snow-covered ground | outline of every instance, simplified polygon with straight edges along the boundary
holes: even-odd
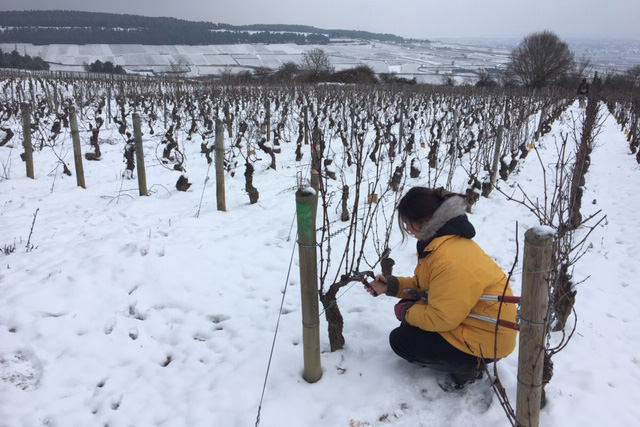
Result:
[[[0,149],[0,162],[11,179],[0,179],[0,248],[15,244],[16,252],[0,256],[0,427],[61,426],[135,426],[234,427],[255,425],[265,380],[259,426],[496,426],[509,424],[485,377],[462,392],[446,393],[437,384],[443,375],[407,363],[393,354],[386,338],[396,324],[391,297],[372,298],[357,285],[345,289],[338,302],[345,319],[345,349],[331,353],[323,315],[320,319],[323,377],[312,385],[303,380],[302,332],[295,227],[296,164],[293,144],[283,146],[276,171],[260,165],[253,180],[261,195],[258,204],[249,205],[242,177],[227,180],[227,213],[216,210],[215,186],[198,146],[188,153],[191,190],[179,193],[174,187],[176,177],[150,160],[147,170],[148,197],[139,197],[135,181],[122,180],[122,147],[104,145],[102,161],[84,164],[87,189],[77,188],[75,177],[63,176],[50,149],[35,153],[36,180],[25,178],[19,143]],[[640,410],[635,400],[640,391],[640,291],[637,287],[640,229],[635,223],[640,166],[630,152],[622,130],[602,107],[604,122],[586,179],[583,213],[586,217],[600,208],[607,219],[591,234],[589,250],[576,266],[575,281],[580,283],[576,299],[577,329],[568,346],[555,357],[554,377],[546,388],[548,404],[541,413],[541,426],[639,426]],[[478,232],[476,239],[507,272],[514,262],[517,238],[522,251],[524,231],[539,224],[528,209],[495,191],[475,205],[470,217]],[[532,197],[543,197],[543,173],[537,157],[531,154],[500,188],[511,194],[519,184]],[[553,168],[560,134],[572,133],[573,119],[584,113],[574,103],[538,144],[543,166]],[[413,243],[400,244],[400,232],[394,227],[392,241],[395,274],[411,275],[415,261]],[[500,377],[515,407],[518,351],[498,363]],[[519,295],[521,264],[513,277],[514,292]],[[147,144],[147,158],[155,159],[155,143]],[[271,361],[270,355],[278,318],[279,324]],[[421,177],[407,185],[422,185]],[[117,133],[113,125],[102,132]]]
[[[15,48],[21,53],[41,57],[50,64],[53,71],[85,71],[84,66],[97,60],[113,62],[131,72],[142,72],[165,73],[180,70],[191,76],[221,75],[225,71],[239,72],[262,67],[277,69],[285,62],[301,63],[303,52],[316,48],[324,49],[337,70],[363,65],[369,66],[377,73],[393,73],[410,78],[416,77],[419,83],[441,83],[443,74],[450,74],[460,80],[477,78],[476,71],[480,69],[491,69],[503,65],[508,59],[508,51],[482,47],[471,48],[455,44],[431,43],[398,44],[360,41],[345,41],[327,45],[302,45],[290,44],[270,45],[254,44],[187,46],[109,45],[58,45],[0,44],[2,51],[11,51]]]
[[[277,69],[285,62],[301,63],[303,53],[314,48],[324,49],[337,70],[363,65],[369,66],[377,73],[393,73],[406,78],[416,78],[418,83],[440,84],[445,76],[450,76],[459,84],[477,82],[479,69],[487,71],[502,70],[509,59],[510,52],[520,43],[520,39],[506,38],[502,39],[459,39],[401,44],[347,40],[327,45],[305,45],[285,44],[275,45],[253,44],[189,46],[114,45],[110,44],[90,45],[62,45],[0,44],[0,49],[5,52],[16,49],[22,54],[41,57],[49,63],[52,71],[85,71],[85,66],[99,60],[120,65],[130,72],[146,74],[180,72],[188,76],[218,76],[227,71],[236,73],[262,67]],[[588,73],[621,72],[640,63],[640,40],[594,40],[572,39],[569,42],[577,60],[589,59]]]

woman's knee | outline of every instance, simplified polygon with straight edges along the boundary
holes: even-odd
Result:
[[[403,358],[408,359],[409,354],[408,354],[406,346],[406,335],[401,327],[398,327],[391,331],[389,335],[389,343],[392,350],[399,356]]]

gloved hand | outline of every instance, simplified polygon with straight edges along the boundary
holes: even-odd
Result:
[[[394,307],[394,311],[397,319],[402,322],[405,322],[406,312],[414,305],[416,301],[406,300],[401,300],[401,301],[397,303]]]

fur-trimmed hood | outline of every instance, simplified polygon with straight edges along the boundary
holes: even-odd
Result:
[[[447,198],[435,212],[431,218],[426,222],[419,233],[418,237],[421,242],[428,242],[439,235],[453,234],[460,235],[464,237],[471,238],[475,236],[475,230],[466,217],[466,210],[468,205],[466,199],[462,196],[455,195]],[[449,222],[458,217],[463,217],[445,230],[443,229]]]

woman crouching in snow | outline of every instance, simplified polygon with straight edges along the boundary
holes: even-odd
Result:
[[[418,239],[417,246],[418,261],[413,277],[379,276],[366,288],[372,295],[381,294],[403,298],[395,305],[395,314],[402,324],[391,332],[389,339],[391,347],[396,354],[408,361],[451,374],[455,387],[459,388],[480,378],[483,359],[488,363],[511,354],[515,347],[517,331],[500,326],[496,331],[496,324],[486,320],[486,316],[496,320],[500,309],[500,319],[516,322],[516,304],[503,303],[481,299],[484,295],[513,295],[505,273],[472,239],[476,232],[466,215],[467,202],[464,196],[437,189],[413,187],[401,200],[398,206],[398,219],[404,238],[407,233]],[[485,320],[477,319],[478,315],[484,316]]]

